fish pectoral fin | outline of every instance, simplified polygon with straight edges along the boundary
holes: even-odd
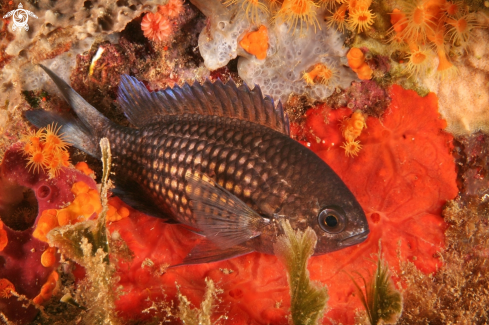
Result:
[[[193,174],[189,172],[186,175],[187,185],[185,190],[190,200],[198,228],[202,230],[203,234],[210,240],[222,249],[227,249],[245,242],[252,238],[259,236],[263,228],[269,224],[270,220],[262,217],[234,195],[222,187],[205,174]]]
[[[240,246],[236,246],[225,249],[220,248],[216,244],[211,241],[207,239],[203,239],[198,245],[194,247],[191,251],[185,258],[181,264],[176,265],[171,267],[185,265],[207,263],[215,262],[232,258],[247,254],[253,252],[253,249]]]

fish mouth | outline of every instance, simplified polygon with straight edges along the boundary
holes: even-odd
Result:
[[[368,230],[364,232],[347,238],[338,243],[339,246],[350,246],[358,244],[366,240],[370,232]]]

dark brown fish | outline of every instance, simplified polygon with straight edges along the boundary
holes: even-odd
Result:
[[[197,229],[207,238],[185,258],[184,264],[211,262],[255,251],[273,254],[273,243],[282,232],[278,220],[285,217],[295,229],[313,228],[319,238],[314,255],[327,253],[365,241],[369,232],[368,223],[361,207],[353,195],[331,168],[314,153],[289,137],[288,122],[279,103],[276,109],[270,97],[263,97],[258,86],[251,90],[245,85],[238,88],[233,82],[224,83],[207,81],[202,85],[197,83],[150,93],[142,83],[129,76],[122,76],[119,92],[119,104],[134,128],[123,127],[110,121],[88,103],[67,84],[48,69],[43,67],[59,88],[67,101],[75,111],[79,119],[67,118],[45,111],[30,111],[25,115],[35,126],[42,127],[54,121],[63,126],[62,131],[70,137],[74,146],[96,157],[100,157],[98,141],[105,136],[109,139],[113,156],[116,188],[113,192],[130,205],[143,212]]]

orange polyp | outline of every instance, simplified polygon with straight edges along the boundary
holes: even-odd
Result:
[[[449,69],[453,67],[453,65],[448,59],[444,50],[439,50],[438,52],[439,64],[437,70],[438,71],[444,71]]]
[[[352,29],[356,29],[360,33],[367,30],[373,24],[375,16],[371,11],[367,9],[361,8],[362,9],[352,10],[350,11],[349,16],[348,23]]]
[[[63,150],[67,148],[69,145],[63,138],[63,134],[58,134],[58,133],[62,126],[58,127],[55,123],[48,125],[45,129],[45,133],[43,134],[43,138],[46,145],[51,146],[55,149]]]
[[[347,143],[353,142],[360,135],[362,131],[366,126],[365,118],[361,111],[357,109],[350,118],[346,118],[342,121],[341,128],[342,134],[345,139]]]
[[[33,300],[33,302],[37,304],[41,304],[49,300],[56,291],[57,284],[59,277],[58,273],[55,271],[53,271],[48,278],[46,282],[42,287],[40,292]]]
[[[71,223],[69,210],[61,209],[59,212],[58,210],[57,219],[60,226],[65,226]]]
[[[393,29],[396,33],[400,33],[406,28],[407,24],[406,15],[400,10],[396,8],[397,9],[394,9],[391,15],[391,24],[393,25]]]
[[[347,3],[343,3],[334,13],[333,15],[327,18],[328,22],[327,21],[327,25],[330,29],[335,24],[337,25],[337,29],[342,32],[345,30],[346,20],[346,12],[348,9],[348,5]]]
[[[414,12],[413,13],[413,22],[417,25],[421,25],[425,22],[426,18],[423,9],[419,8],[415,8]]]
[[[438,51],[439,64],[437,70],[437,71],[442,79],[446,78],[450,78],[455,76],[457,72],[457,68],[448,60],[446,53],[443,48],[439,48]]]
[[[62,166],[69,166],[69,155],[66,149],[68,147],[68,143],[63,139],[62,135],[57,135],[61,127],[58,127],[54,124],[40,129],[35,133],[30,133],[22,139],[25,143],[23,150],[26,155],[28,155],[27,162],[28,160],[27,166],[31,172],[32,168],[35,174],[42,169],[48,171],[50,178],[56,177],[61,169]]]
[[[37,151],[32,154],[33,155],[26,160],[28,160],[27,167],[29,167],[29,171],[34,170],[34,172],[38,172],[40,169],[45,168],[48,166],[48,160],[45,154],[41,151]]]
[[[269,41],[268,34],[268,29],[263,25],[259,27],[258,31],[247,33],[244,37],[239,43],[243,48],[247,52],[256,56],[258,60],[263,60],[266,58],[268,47],[269,47],[268,42]]]
[[[14,285],[7,279],[4,278],[0,279],[0,298],[9,298],[12,294],[12,292],[15,292],[15,288]]]
[[[332,79],[334,75],[334,69],[328,67],[324,64],[320,63],[318,63],[314,65],[313,69],[309,72],[303,74],[303,78],[306,82],[307,84],[312,85],[319,83],[327,85]]]
[[[315,32],[318,27],[320,29],[319,23],[316,16],[316,10],[317,6],[314,1],[310,0],[284,0],[281,9],[276,13],[276,18],[281,18],[285,22],[289,24],[289,29],[295,29],[299,23],[300,25],[300,33],[302,34],[303,23],[305,23],[307,28],[313,24]]]
[[[357,156],[362,147],[359,141],[353,141],[349,142],[345,142],[342,146],[339,146],[345,150],[345,154],[348,158],[349,157]]]
[[[53,266],[56,262],[56,248],[54,247],[50,247],[46,249],[41,256],[41,264],[45,267],[49,267]]]
[[[430,64],[430,54],[429,50],[421,50],[416,45],[416,48],[412,47],[411,52],[409,59],[406,69],[410,75],[414,74],[419,75],[424,72],[429,68]]]
[[[447,14],[451,16],[455,16],[456,15],[460,12],[460,8],[461,4],[457,2],[447,2],[446,5],[445,9]]]
[[[233,4],[238,4],[239,6],[239,2],[242,2],[241,5],[242,10],[244,10],[246,17],[250,18],[251,22],[254,23],[258,22],[259,14],[260,11],[264,13],[264,14],[268,14],[269,12],[267,6],[259,1],[260,0],[228,0],[224,2],[224,5],[229,6]]]

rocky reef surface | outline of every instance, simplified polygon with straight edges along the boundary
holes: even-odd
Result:
[[[23,113],[36,108],[69,115],[71,109],[37,63],[49,67],[106,116],[121,125],[129,125],[116,100],[122,73],[137,77],[150,91],[211,79],[232,80],[237,84],[259,85],[263,93],[281,101],[290,120],[291,136],[325,160],[351,190],[366,213],[371,233],[365,242],[330,254],[310,257],[303,265],[314,285],[323,295],[322,303],[311,314],[310,324],[421,324],[466,323],[481,324],[489,321],[485,310],[489,295],[484,289],[487,285],[489,174],[488,135],[489,129],[489,47],[489,9],[485,1],[408,0],[390,1],[348,0],[313,0],[253,1],[246,0],[60,1],[40,1],[23,2],[23,8],[37,15],[28,19],[29,30],[15,28],[11,12],[20,8],[17,1],[0,2],[0,66],[0,274],[0,320],[5,323],[66,324],[156,324],[164,322],[194,324],[287,324],[300,319],[290,274],[294,274],[283,257],[254,253],[219,262],[175,267],[203,239],[189,230],[139,212],[110,193],[110,174],[100,161],[68,146],[69,136],[56,134],[56,126],[39,131],[25,120]],[[369,289],[381,276],[386,290]],[[297,238],[313,243],[305,233],[296,233]],[[397,293],[402,298],[388,304]]]

